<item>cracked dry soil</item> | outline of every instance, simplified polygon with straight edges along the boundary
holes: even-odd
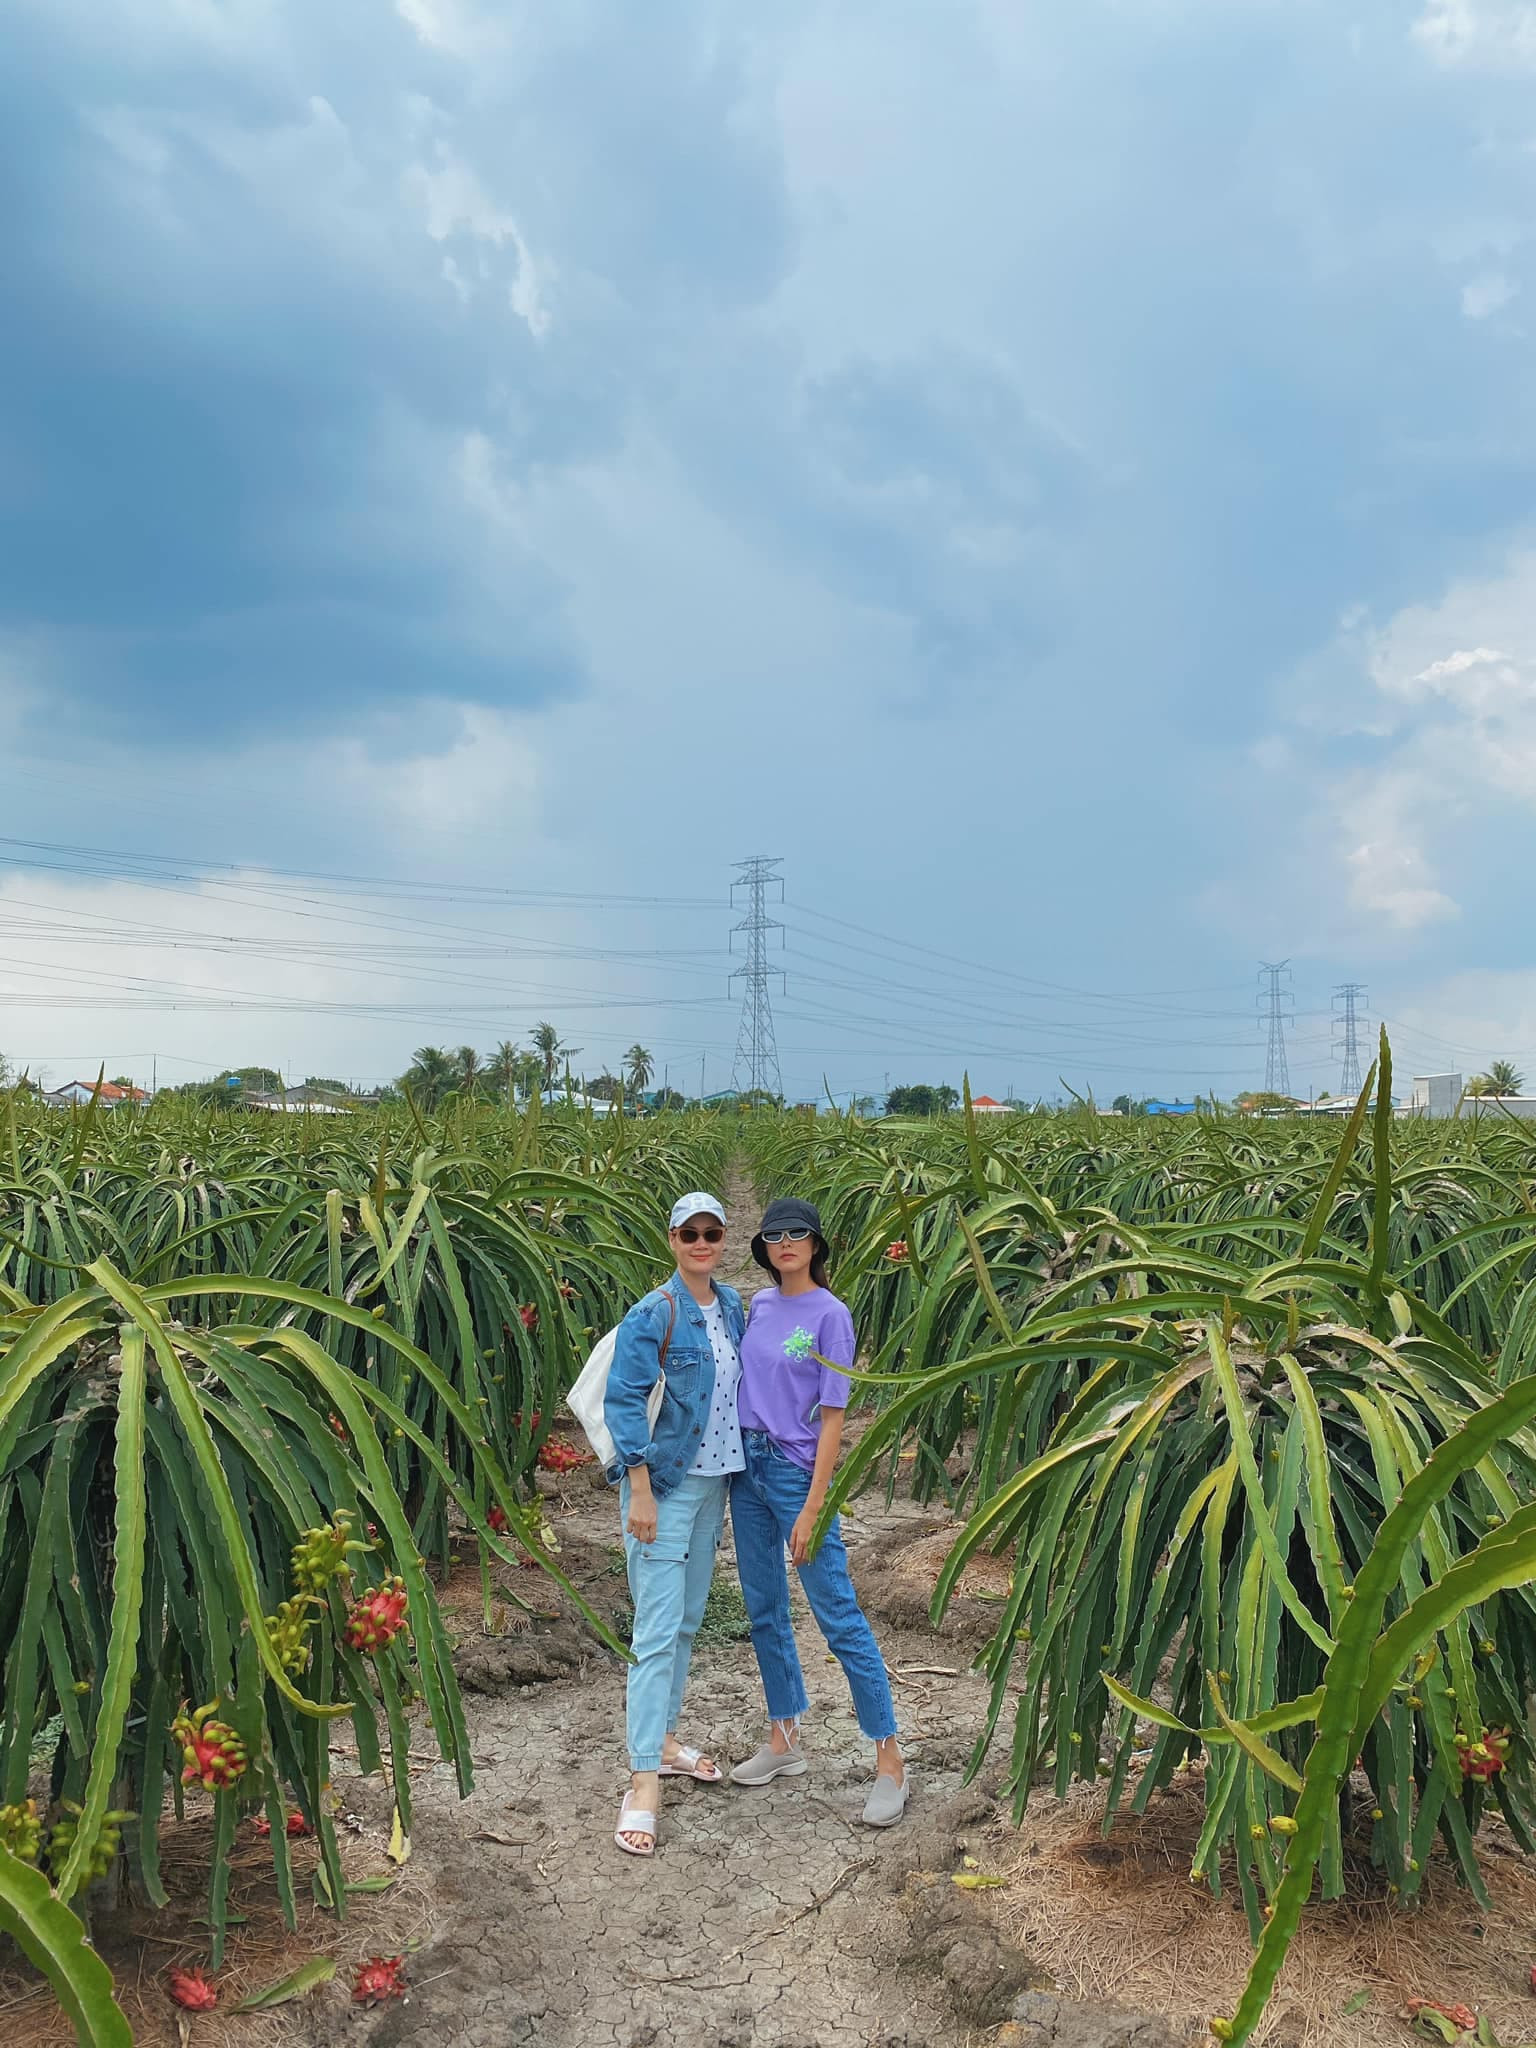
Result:
[[[959,1834],[991,1806],[960,1783],[983,1703],[980,1683],[963,1669],[969,1653],[936,1638],[881,1633],[896,1678],[917,1791],[903,1826],[881,1833],[858,1821],[873,1753],[856,1728],[840,1668],[827,1662],[813,1620],[801,1609],[801,1641],[813,1710],[804,1736],[813,1767],[805,1777],[757,1790],[666,1781],[657,1855],[650,1863],[622,1857],[611,1839],[625,1782],[622,1666],[569,1627],[465,1644],[465,1686],[506,1684],[506,1690],[466,1697],[476,1771],[475,1793],[461,1804],[445,1767],[426,1765],[417,1779],[410,1873],[432,1901],[433,1933],[411,1960],[410,2002],[349,2020],[334,2003],[314,2012],[314,2040],[334,2040],[336,2023],[373,2045],[543,2043],[545,2048],[705,2048],[855,2048],[958,2044],[972,2038],[953,2001],[995,2024],[1028,1978],[1003,1964],[980,1901],[963,1901],[983,1949],[964,1961],[962,1985],[944,1963],[964,1931],[926,1912],[914,1959],[913,1871],[953,1869]],[[757,1673],[748,1642],[700,1643],[684,1712],[684,1737],[727,1761],[755,1748],[763,1715]],[[607,1552],[616,1542],[616,1502],[587,1491],[552,1520],[593,1604],[620,1607],[624,1585]],[[848,1534],[864,1542],[899,1519],[931,1527],[927,1513],[898,1506],[893,1516],[860,1515]],[[338,1771],[335,1786],[349,1808],[375,1804],[379,1790]],[[727,1544],[719,1573],[735,1577]]]

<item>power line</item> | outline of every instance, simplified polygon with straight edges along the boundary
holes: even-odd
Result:
[[[1284,1031],[1290,1019],[1286,1006],[1294,1007],[1294,996],[1282,986],[1282,977],[1290,978],[1289,961],[1277,963],[1261,963],[1258,976],[1261,986],[1258,1002],[1267,1013],[1268,1033],[1265,1092],[1273,1095],[1290,1096],[1290,1087]]]
[[[1335,986],[1333,1001],[1335,1012],[1335,1049],[1342,1057],[1340,1092],[1346,1096],[1358,1096],[1362,1085],[1357,1036],[1358,1013],[1356,1004],[1363,1004],[1366,996],[1366,986],[1351,982]],[[1336,1040],[1342,1032],[1342,1047]]]
[[[745,935],[747,952],[743,965],[734,971],[730,980],[743,982],[743,1002],[733,1073],[734,1086],[748,1090],[777,1097],[783,1092],[769,993],[769,981],[776,971],[784,988],[783,972],[768,967],[767,934],[785,927],[767,914],[768,889],[778,886],[778,903],[783,903],[783,877],[776,872],[780,857],[753,857],[735,864],[739,878],[730,885],[733,906],[739,889],[747,890],[747,913],[732,930]]]

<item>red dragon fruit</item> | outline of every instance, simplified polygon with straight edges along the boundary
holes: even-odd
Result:
[[[897,1240],[888,1244],[884,1256],[892,1264],[903,1264],[907,1262],[909,1257],[909,1247],[906,1240]]]
[[[526,1330],[533,1332],[537,1330],[539,1322],[539,1312],[536,1304],[528,1303],[520,1306],[518,1311],[521,1322]]]
[[[310,1828],[301,1812],[289,1812],[285,1819],[285,1833],[290,1838],[300,1838],[309,1836]],[[270,1819],[264,1815],[256,1818],[253,1823],[254,1831],[261,1837],[270,1837],[272,1831]]]
[[[505,1510],[498,1504],[493,1504],[488,1511],[487,1524],[490,1530],[497,1535],[504,1535],[508,1532],[510,1524]]]
[[[537,1456],[537,1463],[540,1469],[555,1473],[566,1473],[589,1463],[589,1457],[568,1442],[558,1439],[550,1439],[540,1449]]]
[[[1460,1734],[1455,1738],[1463,1776],[1486,1783],[1505,1767],[1510,1739],[1507,1730],[1489,1729],[1481,1739],[1475,1742]]]
[[[391,1998],[403,1997],[405,1992],[404,1956],[384,1957],[374,1956],[359,1964],[352,1994],[355,2003],[380,2003]]]
[[[184,1970],[173,1967],[167,1973],[167,1987],[169,1996],[180,2006],[190,2011],[211,2011],[217,2006],[218,1991],[215,1983],[200,1969]]]
[[[397,1576],[371,1589],[358,1600],[346,1617],[345,1634],[349,1647],[373,1654],[386,1647],[406,1625],[408,1598],[404,1582]]]
[[[170,1728],[172,1739],[181,1747],[184,1759],[183,1784],[201,1783],[210,1793],[230,1789],[248,1770],[248,1751],[238,1734],[228,1725],[214,1718],[218,1702],[217,1698],[188,1716],[186,1701]]]

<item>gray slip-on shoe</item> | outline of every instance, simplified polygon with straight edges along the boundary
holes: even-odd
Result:
[[[910,1790],[910,1777],[905,1772],[900,1782],[885,1774],[877,1775],[863,1810],[862,1818],[865,1824],[877,1827],[888,1827],[894,1825],[902,1818]]]
[[[786,1752],[776,1751],[766,1742],[754,1755],[733,1766],[729,1774],[731,1781],[738,1785],[755,1787],[768,1784],[778,1777],[797,1776],[805,1773],[809,1765],[797,1745]]]

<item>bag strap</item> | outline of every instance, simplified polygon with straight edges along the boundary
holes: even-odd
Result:
[[[658,1362],[660,1370],[664,1368],[675,1325],[677,1306],[675,1296],[669,1287],[664,1287],[661,1291],[665,1294],[668,1304],[668,1325],[660,1346]]]

